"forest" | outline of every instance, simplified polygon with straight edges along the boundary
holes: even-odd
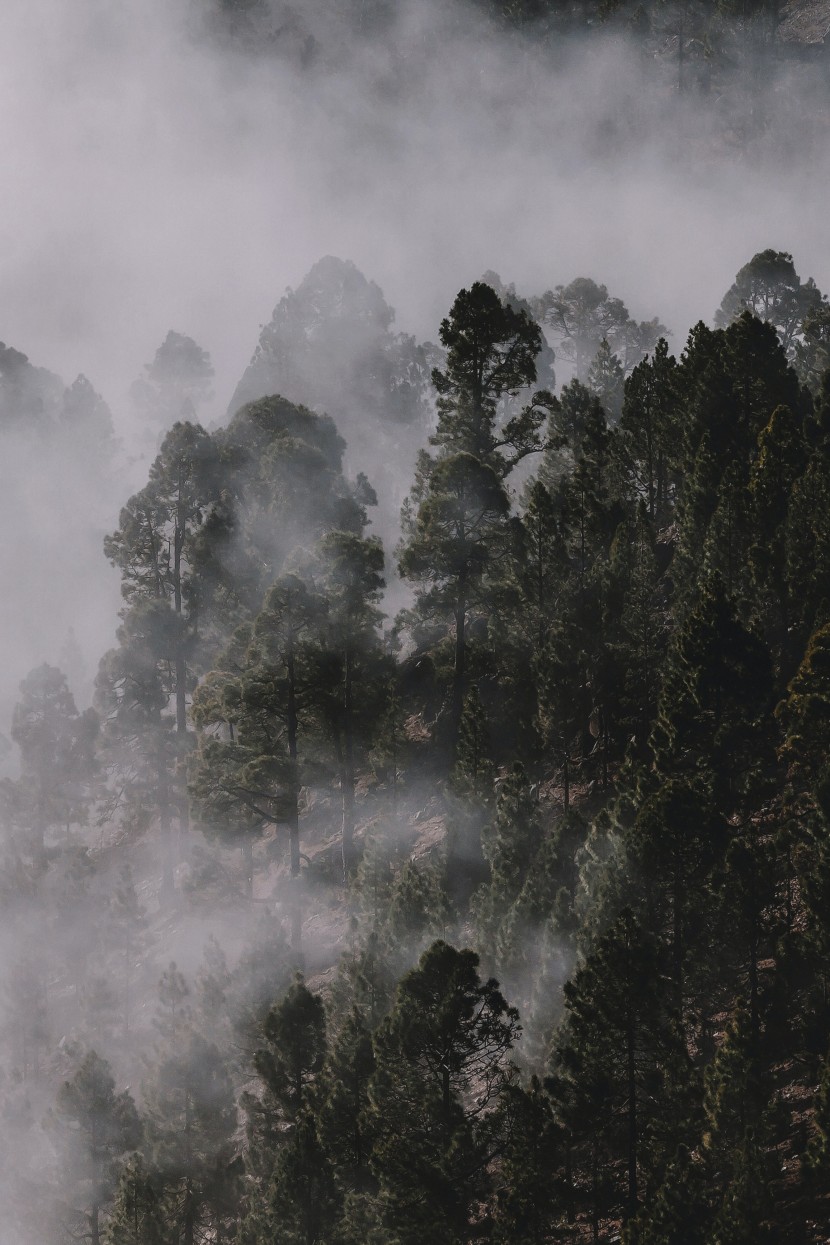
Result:
[[[416,234],[407,241],[433,304],[455,282],[429,333],[401,331],[383,288],[354,262],[325,253],[280,298],[230,385],[233,353],[171,328],[113,407],[83,373],[70,383],[15,345],[0,342],[0,627],[0,1083],[0,1240],[15,1245],[824,1245],[830,1238],[830,301],[782,236],[724,272],[708,319],[676,328],[683,297],[658,270],[663,312],[587,275],[558,280],[537,254],[514,283],[496,242],[474,278],[436,277]],[[583,49],[619,36],[669,108],[692,96],[707,160],[763,158],[796,114],[806,123],[825,71],[822,5],[480,2],[447,14],[486,65],[480,34],[507,44],[533,87]],[[407,110],[440,28],[400,31],[391,4],[202,0],[188,8],[187,38],[238,71],[332,83],[381,47],[367,97]],[[143,349],[143,319],[132,285],[122,314]],[[634,141],[623,117],[600,147]],[[61,319],[65,359],[85,339]],[[809,140],[819,145],[827,114],[812,113]],[[218,299],[231,336],[236,294]]]

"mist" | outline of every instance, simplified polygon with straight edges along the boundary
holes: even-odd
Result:
[[[23,676],[44,661],[65,669],[79,709],[91,704],[97,663],[114,642],[121,600],[118,575],[101,550],[127,498],[145,483],[161,434],[145,422],[129,391],[171,329],[208,351],[216,376],[197,418],[208,429],[220,429],[274,307],[324,255],[352,261],[397,313],[391,329],[433,343],[458,290],[492,270],[528,299],[583,275],[604,283],[638,320],[659,317],[678,356],[691,326],[713,316],[737,269],[765,247],[791,252],[800,275],[830,289],[826,188],[830,175],[826,66],[804,54],[772,57],[761,92],[748,68],[724,71],[711,89],[678,90],[674,45],[668,35],[646,51],[619,26],[557,43],[487,22],[476,5],[407,0],[368,37],[359,6],[253,4],[250,20],[235,28],[208,0],[6,0],[0,56],[0,158],[6,171],[0,254],[0,339],[69,385],[82,373],[110,408],[114,432],[108,465],[74,460],[68,440],[46,447],[19,428],[0,431],[0,629],[0,737],[5,737]],[[239,919],[235,854],[183,833],[179,907],[153,924],[135,976],[136,1010],[130,1042],[121,1050],[115,1019],[102,1029],[101,1047],[123,1081],[137,1049],[154,1035],[152,992],[159,974],[174,959],[187,975],[194,1007],[209,936],[218,936],[241,980],[234,988],[250,1012],[290,982],[291,956],[281,942],[273,975],[260,984],[257,956],[271,955],[264,915],[291,918],[284,845],[277,832],[256,845],[250,900]],[[359,847],[380,843],[378,877],[411,852],[428,878],[458,815],[460,872],[471,895],[487,873],[480,837],[493,815],[437,795],[415,713],[407,724],[415,777],[400,797],[388,778],[364,784]],[[100,813],[92,830],[101,870],[67,925],[73,947],[112,983],[120,973],[97,923],[126,861],[154,918],[157,893],[155,846]],[[336,871],[336,798],[307,790],[310,836],[304,965],[331,986],[333,964],[369,910],[320,900]],[[545,1047],[563,983],[578,959],[560,930],[528,916],[512,933],[518,947],[504,985],[537,1014],[533,1058]],[[387,614],[410,602],[411,590],[395,579],[390,557],[400,534],[396,514],[428,427],[417,426],[393,462],[371,428],[344,459],[349,477],[364,469],[382,497],[369,530],[383,539],[387,558]],[[577,793],[587,817],[557,851],[579,860],[572,882],[578,916],[594,911],[593,875],[618,853],[617,830],[588,826],[600,803],[588,782]],[[2,894],[0,972],[25,978],[28,950],[41,941],[40,910]],[[44,1088],[10,1088],[6,1145],[18,1126],[30,1153],[54,1157],[37,1130],[51,1103]],[[68,1073],[84,998],[55,969],[58,1037],[52,1076]],[[470,938],[473,926],[430,914],[398,969],[412,964],[430,936]],[[8,988],[0,1009],[4,1040],[12,1044],[17,998]],[[49,883],[56,908],[77,880],[69,865]],[[0,1193],[24,1222],[19,1172]],[[1,773],[16,773],[16,751],[1,738]],[[569,799],[551,785],[543,797],[564,816]],[[557,383],[569,379],[568,363],[556,360]],[[541,988],[528,966],[545,962]]]
[[[216,370],[215,401],[202,420],[220,420],[277,299],[326,253],[348,258],[380,286],[397,313],[396,328],[431,340],[457,289],[491,269],[529,294],[585,274],[605,283],[639,317],[660,316],[679,350],[689,325],[711,317],[731,276],[750,255],[766,246],[791,250],[802,275],[830,286],[824,201],[811,190],[828,179],[830,156],[821,67],[790,61],[778,66],[764,96],[764,119],[740,92],[676,97],[671,53],[646,59],[619,34],[553,50],[488,27],[462,7],[407,3],[374,41],[361,38],[353,15],[334,20],[324,6],[307,6],[301,30],[279,9],[266,23],[271,39],[220,39],[208,8],[186,3],[12,0],[5,12],[0,152],[7,172],[0,271],[0,338],[69,382],[81,371],[111,406],[117,432],[138,458],[119,493],[100,499],[88,557],[76,558],[84,588],[62,583],[59,609],[7,649],[6,705],[23,673],[38,660],[55,660],[72,625],[91,672],[114,624],[115,580],[93,550],[152,456],[125,395],[170,327],[209,350]],[[24,526],[33,564],[49,565],[49,518],[40,505]],[[7,590],[6,611],[26,613],[28,574]],[[109,600],[110,630],[84,620]]]
[[[821,286],[830,282],[820,202],[804,191],[827,177],[827,132],[803,93],[793,119],[786,76],[768,95],[771,126],[745,146],[740,135],[723,135],[722,101],[672,98],[671,66],[644,65],[620,36],[575,49],[552,69],[544,51],[467,25],[463,8],[405,4],[383,44],[344,45],[346,26],[325,29],[326,41],[306,68],[277,51],[257,56],[209,40],[195,9],[181,4],[13,2],[7,9],[1,151],[8,172],[1,281],[4,338],[62,376],[87,373],[117,412],[123,392],[169,327],[188,333],[211,352],[218,373],[217,410],[225,403],[277,298],[324,253],[350,258],[381,287],[398,314],[398,327],[432,338],[457,288],[490,267],[521,288],[542,288],[584,274],[607,283],[638,314],[657,314],[679,334],[718,305],[726,276],[765,244],[788,249]]]

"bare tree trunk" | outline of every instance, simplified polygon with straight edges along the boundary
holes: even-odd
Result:
[[[455,611],[455,645],[452,699],[452,714],[453,748],[457,749],[463,712],[466,680],[466,598],[462,594]]]
[[[174,890],[174,880],[169,781],[163,734],[159,739],[158,760],[158,783],[159,821],[162,856],[162,898],[169,900]]]
[[[353,840],[355,819],[354,806],[354,788],[355,784],[352,694],[352,652],[347,648],[344,661],[343,740],[341,771],[342,836],[342,859],[344,882],[348,882],[354,867],[354,844]]]
[[[296,697],[296,671],[293,651],[289,650],[287,658],[288,688],[287,713],[287,731],[290,769],[289,786],[289,811],[288,815],[290,866],[292,878],[298,877],[300,872],[299,799],[298,742],[297,744],[298,724]]]

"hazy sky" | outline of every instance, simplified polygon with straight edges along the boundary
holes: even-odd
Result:
[[[640,316],[659,315],[681,335],[693,319],[710,316],[737,267],[761,246],[791,249],[800,271],[830,286],[825,223],[826,150],[817,169],[815,143],[799,164],[794,133],[787,168],[775,164],[782,151],[741,153],[707,141],[709,121],[689,107],[678,112],[654,82],[644,91],[641,66],[618,45],[593,48],[589,59],[552,74],[506,43],[488,44],[459,28],[435,39],[438,9],[412,8],[389,49],[360,50],[303,74],[272,58],[235,58],[186,41],[183,4],[142,0],[5,0],[0,95],[0,157],[6,172],[0,262],[0,337],[66,377],[87,372],[117,410],[124,389],[172,326],[193,336],[213,354],[219,375],[217,407],[226,401],[278,296],[326,252],[350,258],[379,283],[398,312],[398,326],[432,337],[457,288],[490,267],[529,291],[587,274],[607,283]],[[787,104],[784,90],[774,101],[777,116]]]

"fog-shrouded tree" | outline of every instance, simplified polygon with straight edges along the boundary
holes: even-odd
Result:
[[[820,387],[823,378],[830,369],[830,306],[824,301],[810,309],[804,317],[801,327],[801,340],[795,344],[795,360],[797,369],[802,380],[814,390]]]
[[[104,1230],[105,1245],[168,1245],[168,1226],[160,1195],[158,1176],[147,1165],[140,1154],[134,1154],[122,1167],[110,1214]]]
[[[356,420],[360,411],[379,427],[386,421],[403,425],[413,421],[422,424],[426,411],[426,392],[429,379],[429,358],[410,336],[392,333],[394,313],[377,284],[364,276],[353,263],[328,255],[314,265],[295,291],[289,289],[277,305],[270,321],[262,330],[255,353],[230,402],[231,414],[245,403],[276,392],[293,401],[334,414],[351,441],[353,433],[361,434]]]
[[[297,975],[284,996],[273,1004],[263,1021],[259,1047],[253,1058],[259,1082],[257,1094],[249,1093],[243,1097],[248,1145],[248,1166],[263,1187],[267,1187],[280,1153],[300,1128],[307,1113],[314,1108],[327,1053],[326,1020],[322,1000],[308,988],[301,974]]]
[[[116,1190],[118,1160],[138,1147],[141,1139],[141,1123],[132,1098],[128,1091],[116,1092],[116,1085],[109,1064],[92,1050],[83,1060],[72,1078],[64,1083],[58,1094],[53,1117],[63,1162],[61,1204],[66,1232],[75,1239],[88,1239],[92,1245],[102,1245],[104,1213]]]
[[[619,358],[612,350],[607,340],[603,338],[594,357],[587,375],[586,384],[599,400],[610,423],[616,423],[622,411],[624,384],[624,368]]]
[[[238,1217],[240,1164],[236,1136],[238,1126],[236,1100],[228,1066],[219,1049],[199,1032],[194,1024],[188,984],[173,962],[159,980],[155,1046],[147,1061],[147,1072],[142,1088],[147,1152],[164,1219],[173,1240],[192,1245],[203,1239],[221,1240]]]
[[[152,363],[145,365],[142,375],[133,384],[130,394],[134,406],[148,422],[160,426],[163,431],[171,427],[177,422],[194,420],[200,409],[212,396],[212,386],[214,371],[209,355],[192,338],[171,329],[156,352]]]
[[[252,847],[254,839],[270,824],[282,822],[288,827],[291,876],[300,875],[299,797],[306,730],[312,729],[314,708],[318,701],[321,673],[320,634],[326,602],[296,574],[286,573],[273,584],[252,627],[238,630],[226,653],[205,679],[194,698],[194,715],[201,734],[191,765],[191,793],[204,826],[216,826],[224,838],[238,839],[246,858],[249,894],[252,886]]]
[[[191,543],[192,563],[199,581],[201,600],[200,628],[206,661],[214,660],[238,625],[251,622],[262,605],[266,592],[282,573],[296,550],[308,550],[329,530],[362,532],[367,522],[366,508],[373,495],[362,473],[352,482],[343,475],[344,442],[331,418],[275,395],[251,402],[238,409],[226,427],[213,434],[222,462],[222,487],[219,502],[209,511]]]
[[[314,567],[325,602],[324,664],[326,668],[319,686],[321,716],[330,733],[337,762],[341,796],[341,845],[344,880],[348,880],[355,868],[354,835],[355,812],[354,805],[355,780],[361,740],[366,754],[367,728],[382,707],[384,674],[379,641],[379,628],[382,617],[379,604],[385,583],[383,546],[378,538],[368,538],[354,533],[333,531],[324,536],[317,549]]]
[[[295,289],[288,289],[275,308],[270,320],[262,329],[251,362],[236,387],[228,411],[232,416],[242,404],[275,395],[332,417],[346,444],[346,459],[350,472],[366,471],[375,482],[378,493],[378,513],[384,526],[394,527],[404,494],[402,484],[430,425],[435,407],[430,372],[443,353],[437,346],[419,343],[411,334],[394,331],[394,313],[377,284],[363,275],[353,262],[329,255],[317,261]],[[404,468],[402,475],[385,469],[393,460]]]
[[[45,663],[30,672],[20,685],[21,698],[13,710],[11,737],[20,750],[20,777],[12,782],[18,824],[27,841],[26,849],[39,867],[45,863],[46,839],[49,831],[85,824],[88,819],[98,767],[96,745],[100,724],[94,709],[79,713],[63,672]]]
[[[150,470],[148,484],[122,508],[118,529],[104,540],[105,556],[120,569],[126,618],[155,619],[155,625],[143,628],[143,660],[154,662],[158,697],[165,695],[174,704],[175,738],[167,740],[167,751],[175,754],[165,762],[176,790],[176,808],[180,831],[180,850],[185,849],[189,815],[184,785],[185,757],[188,747],[188,697],[194,686],[201,599],[191,546],[197,531],[219,499],[221,477],[217,449],[209,434],[196,424],[177,422],[165,437]],[[159,719],[166,719],[167,702],[158,706]],[[111,664],[127,664],[123,653],[119,659],[116,651]],[[122,630],[122,646],[127,640],[129,621]]]
[[[128,827],[141,832],[157,818],[161,841],[162,890],[168,896],[174,885],[172,825],[177,806],[175,719],[169,710],[175,654],[180,642],[180,621],[166,600],[142,600],[127,611],[117,633],[119,644],[102,658],[96,679],[95,700],[102,722],[102,739],[105,763],[110,771],[109,804],[111,815],[118,811]]]
[[[539,429],[553,401],[548,393],[539,392],[503,426],[497,424],[497,407],[503,395],[530,387],[535,379],[535,360],[541,348],[541,331],[528,315],[506,306],[489,286],[479,283],[459,293],[448,318],[442,322],[440,338],[447,351],[446,367],[433,372],[433,381],[438,392],[439,422],[431,441],[437,453],[421,457],[413,493],[404,510],[399,565],[402,575],[416,584],[416,615],[450,624],[454,646],[450,717],[452,736],[457,739],[467,687],[467,629],[472,613],[489,613],[496,566],[505,549],[510,504],[505,481],[514,464],[540,447]]]
[[[104,466],[111,457],[115,448],[114,430],[111,412],[106,402],[96,391],[86,376],[80,374],[64,392],[59,419],[64,442],[68,453]]]
[[[44,368],[33,365],[25,354],[0,341],[0,425],[5,429],[28,433],[46,432],[59,412],[64,386],[58,377]]]
[[[826,300],[811,277],[803,283],[795,268],[791,254],[768,249],[758,253],[739,270],[733,284],[724,296],[716,316],[717,327],[725,328],[746,310],[759,318],[774,325],[782,345],[790,358],[794,358],[797,342],[803,335],[805,318],[820,311]]]
[[[536,312],[542,322],[549,327],[555,338],[559,355],[572,363],[576,379],[586,384],[589,369],[603,341],[607,341],[612,352],[620,355],[625,372],[631,370],[655,345],[667,330],[657,319],[640,323],[632,320],[630,313],[621,299],[609,296],[607,287],[585,277],[578,277],[567,285],[559,285],[543,294],[535,303]]]

